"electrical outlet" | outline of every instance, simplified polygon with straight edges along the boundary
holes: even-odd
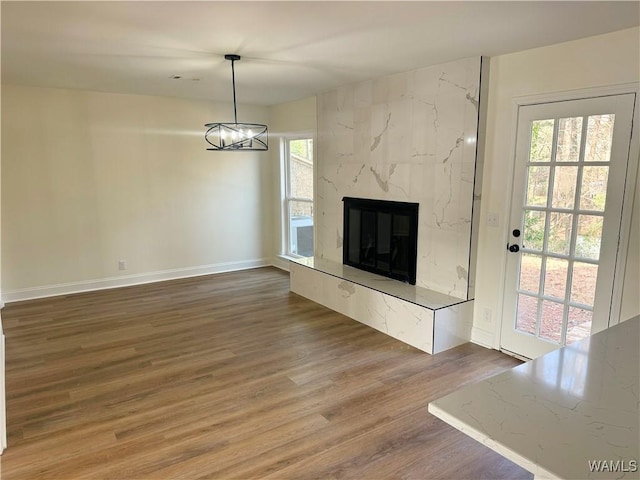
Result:
[[[491,309],[487,308],[484,308],[483,313],[483,321],[486,323],[491,323],[491,313],[492,315]]]
[[[126,261],[124,260],[119,260],[118,265],[118,269],[121,270],[126,270]]]
[[[495,212],[488,212],[487,217],[487,225],[491,227],[498,227],[499,225],[499,214]]]

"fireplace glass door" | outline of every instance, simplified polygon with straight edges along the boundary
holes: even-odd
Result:
[[[344,197],[344,230],[345,234],[343,260],[344,264],[413,284],[416,280],[417,226],[418,204],[412,203],[360,199]]]

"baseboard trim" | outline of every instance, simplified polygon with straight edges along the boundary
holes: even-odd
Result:
[[[231,262],[174,269],[138,274],[83,281],[49,285],[12,290],[6,290],[2,292],[2,303],[7,303],[19,301],[100,290],[144,284],[191,277],[243,270],[273,265],[273,259],[264,258],[235,262]]]
[[[489,332],[485,330],[482,330],[474,326],[473,325],[471,332],[471,342],[486,348],[490,349],[494,349],[493,342],[494,344],[494,335]]]

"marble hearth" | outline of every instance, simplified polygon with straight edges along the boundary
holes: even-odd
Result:
[[[469,341],[471,332],[473,311],[473,300],[465,300],[353,268],[333,261],[312,257],[290,261],[291,291],[334,310],[430,354],[437,353]]]

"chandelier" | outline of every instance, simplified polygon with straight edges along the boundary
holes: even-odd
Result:
[[[238,123],[237,118],[236,96],[234,63],[242,58],[238,55],[234,54],[226,54],[225,59],[231,61],[233,93],[234,117],[234,123],[209,123],[204,125],[207,129],[205,135],[205,139],[211,146],[206,150],[247,151],[264,151],[268,150],[268,134],[266,125],[254,123]]]

